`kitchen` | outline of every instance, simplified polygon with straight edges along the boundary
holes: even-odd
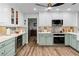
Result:
[[[56,55],[57,56],[63,56],[61,55],[70,56],[79,56],[79,32],[78,34],[79,30],[79,23],[78,25],[79,20],[77,19],[79,19],[78,15],[79,17],[79,12],[78,8],[77,8],[79,4],[77,2],[76,4],[70,3],[63,3],[60,5],[58,5],[54,7],[50,6],[53,5],[53,3],[37,3],[38,4],[32,3],[28,3],[30,4],[24,3],[26,4],[21,3],[17,4],[18,3],[2,3],[4,4],[0,4],[0,56],[29,56],[29,55],[33,56],[33,55],[37,56],[41,55],[44,56],[48,55],[47,56],[53,55],[52,56]],[[29,23],[29,18],[35,18],[37,19],[37,23],[34,23],[34,26],[37,26],[37,30],[35,38],[31,38],[34,39],[36,39],[37,41],[36,43],[32,42],[30,43],[28,42],[29,38],[29,34],[28,27],[29,29],[28,21]],[[47,7],[43,7],[43,6],[47,6]],[[54,5],[55,4],[56,4],[55,2]],[[45,8],[45,10],[43,9]],[[36,40],[32,40],[34,41]],[[49,8],[50,7],[52,8]],[[67,52],[68,51],[70,52]]]

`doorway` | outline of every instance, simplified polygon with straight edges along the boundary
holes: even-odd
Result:
[[[28,44],[32,46],[37,44],[37,18],[28,18]]]

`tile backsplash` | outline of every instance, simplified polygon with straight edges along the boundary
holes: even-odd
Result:
[[[7,35],[7,29],[9,28],[10,30],[10,34],[16,33],[25,32],[25,28],[21,27],[9,27],[0,26],[0,35]]]
[[[55,32],[53,33],[58,32],[76,32],[77,28],[73,26],[65,26],[57,27],[45,26],[42,26],[38,27],[38,32]]]
[[[52,27],[48,26],[41,26],[39,27],[38,28],[38,32],[51,32],[52,31]]]
[[[6,27],[0,26],[0,34],[5,34],[6,32]]]

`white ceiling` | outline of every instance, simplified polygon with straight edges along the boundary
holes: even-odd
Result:
[[[22,11],[22,12],[26,14],[27,13],[37,13],[43,11],[41,12],[46,11],[45,9],[47,8],[35,5],[35,3],[12,3],[9,5],[12,5],[16,7]],[[68,8],[71,8],[71,11],[79,11],[79,3],[78,3],[74,5],[71,4],[73,3],[65,3],[64,5],[56,7],[52,7],[51,11],[56,11],[56,9],[61,9],[58,11],[67,11]],[[38,10],[35,11],[32,9],[36,8]],[[46,5],[48,4],[46,3],[40,3]],[[52,4],[54,4],[53,2]]]

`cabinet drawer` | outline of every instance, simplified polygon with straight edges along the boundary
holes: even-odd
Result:
[[[4,56],[5,55],[5,51],[3,47],[1,50],[0,48],[0,56]]]
[[[11,38],[11,39],[5,41],[6,45],[11,44],[9,43],[15,42],[15,38]]]
[[[77,49],[79,52],[79,42],[77,42]]]
[[[15,41],[14,37],[13,39],[10,39],[0,43],[0,48],[2,48],[11,43]]]
[[[15,44],[13,43],[11,44],[10,44],[4,47],[5,51],[5,55],[9,53],[10,51],[15,50]]]
[[[6,56],[14,56],[15,54],[15,50],[13,48],[10,52],[9,51],[7,55],[6,53]]]
[[[1,42],[3,43],[0,43],[0,49],[6,45],[5,42]]]

